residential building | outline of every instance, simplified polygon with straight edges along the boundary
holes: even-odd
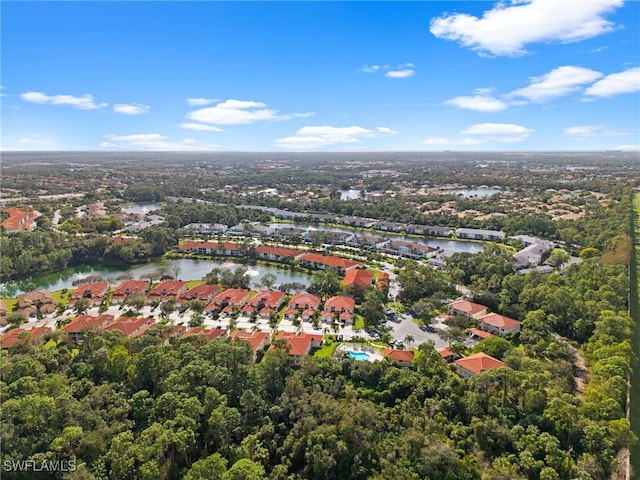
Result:
[[[474,376],[484,371],[487,371],[506,366],[503,362],[482,352],[480,352],[454,361],[453,363],[455,366],[458,373],[465,378]]]
[[[52,294],[48,291],[40,290],[17,295],[17,301],[18,311],[28,317],[35,315],[39,307],[41,314],[46,314],[54,312],[56,308]]]
[[[83,340],[86,331],[91,330],[100,331],[108,325],[114,320],[114,315],[103,314],[96,316],[82,315],[78,316],[74,319],[62,329],[62,333],[66,334],[71,341],[78,342]]]
[[[342,282],[345,286],[349,287],[354,286],[362,288],[366,288],[372,285],[374,277],[374,272],[364,269],[352,269],[347,271],[344,278]]]
[[[136,318],[130,317],[121,317],[111,323],[102,330],[104,331],[113,330],[120,331],[124,336],[128,337],[140,335],[149,329],[156,325],[154,319],[140,317]]]
[[[134,294],[143,293],[148,289],[149,285],[149,280],[126,280],[121,283],[112,293],[111,298],[111,303],[116,305],[124,303],[129,296]]]
[[[384,348],[382,353],[385,358],[391,363],[397,366],[404,367],[412,367],[415,354],[410,350],[398,350],[394,349]]]
[[[195,286],[179,296],[177,303],[182,304],[194,300],[200,300],[209,304],[213,298],[221,292],[221,287],[217,285],[202,284]]]
[[[324,269],[331,268],[335,269],[338,273],[343,274],[349,270],[363,266],[363,262],[348,259],[330,255],[323,255],[315,253],[307,253],[299,258],[300,264],[305,267],[316,269]]]
[[[160,283],[150,291],[147,298],[147,302],[150,304],[154,302],[159,302],[173,298],[177,299],[181,294],[186,293],[187,287],[187,282],[179,280],[168,280]]]
[[[448,304],[448,313],[451,315],[459,315],[467,317],[473,319],[477,319],[484,315],[488,313],[488,309],[486,306],[482,305],[466,300],[459,300]]]
[[[91,306],[95,306],[100,305],[104,296],[107,292],[108,288],[108,284],[105,282],[89,282],[78,286],[70,298],[69,305],[71,308],[79,299],[88,299]]]
[[[9,349],[16,345],[20,338],[21,334],[28,335],[31,343],[40,342],[44,335],[52,331],[51,327],[41,326],[29,330],[19,329],[12,329],[0,337],[0,349]]]
[[[308,253],[304,251],[281,247],[274,247],[266,245],[261,245],[255,248],[255,254],[257,258],[272,261],[289,262],[306,253]]]
[[[520,331],[521,322],[511,318],[495,313],[490,313],[484,316],[483,316],[478,319],[479,328],[485,331],[503,336],[510,334],[514,334]]]
[[[36,218],[41,214],[36,211],[26,211],[16,208],[10,208],[6,210],[10,217],[3,221],[1,225],[7,232],[28,231],[33,231],[37,228]]]
[[[505,233],[500,231],[479,229],[465,228],[458,228],[455,233],[458,238],[467,239],[481,240],[492,241],[503,241],[505,237]]]
[[[264,350],[271,342],[271,334],[268,332],[256,331],[258,332],[248,332],[241,330],[234,330],[230,335],[232,341],[247,341],[251,346],[253,352],[254,360],[255,361],[258,352]]]
[[[321,317],[322,321],[326,323],[332,323],[335,315],[341,323],[346,326],[353,324],[353,320],[355,308],[355,301],[353,298],[345,296],[334,296],[326,299]]]
[[[321,348],[323,341],[323,335],[319,334],[313,334],[301,333],[297,335],[291,332],[279,332],[275,338],[285,340],[289,356],[290,363],[293,365],[298,365],[303,357],[310,354],[313,349]],[[270,348],[273,349],[274,345],[272,344]]]
[[[239,307],[243,306],[249,299],[250,295],[250,291],[245,289],[227,289],[215,296],[209,305],[205,309],[205,313],[212,313],[229,308],[225,313],[231,313],[231,310],[234,306]]]

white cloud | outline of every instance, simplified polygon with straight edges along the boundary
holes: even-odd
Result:
[[[290,115],[280,114],[277,110],[269,109],[265,103],[260,102],[229,99],[214,106],[195,110],[187,114],[187,118],[200,123],[218,125],[249,124],[262,121],[272,121],[289,119],[295,116],[310,114],[292,114]]]
[[[607,129],[601,126],[589,125],[582,126],[567,127],[564,131],[564,135],[569,137],[580,138],[586,138],[604,136],[622,136],[627,135],[627,133],[613,130]]]
[[[392,70],[385,72],[385,76],[389,78],[406,78],[414,75],[415,71],[411,69],[404,69],[402,70]]]
[[[364,139],[398,133],[386,127],[378,127],[374,129],[369,129],[358,126],[343,127],[321,126],[306,126],[299,129],[295,135],[282,138],[275,141],[275,145],[281,148],[306,150],[325,147],[340,144],[350,144],[362,142]]]
[[[213,144],[199,144],[195,139],[184,139],[178,142],[168,141],[168,137],[157,133],[150,134],[137,134],[118,136],[120,135],[108,135],[104,137],[108,140],[99,144],[100,147],[114,149],[134,150],[157,151],[207,151],[220,150],[220,146]]]
[[[600,80],[589,87],[585,92],[586,95],[601,97],[610,97],[615,95],[640,91],[640,67],[635,67],[622,72],[611,74]]]
[[[211,125],[207,125],[198,123],[192,123],[186,122],[179,125],[180,128],[187,129],[202,131],[206,131],[219,132],[223,131],[223,129]]]
[[[480,144],[485,142],[485,139],[466,138],[462,138],[453,140],[440,137],[435,137],[433,138],[429,138],[423,141],[423,144],[427,145],[438,146],[454,146],[475,145]]]
[[[190,106],[202,106],[211,104],[217,101],[217,99],[203,98],[188,98],[184,100],[186,101],[186,103]]]
[[[615,147],[614,150],[625,151],[636,151],[640,152],[640,144],[636,145],[620,145]]]
[[[531,84],[527,87],[516,90],[507,95],[508,98],[521,97],[532,102],[543,102],[561,96],[565,95],[579,89],[582,85],[593,82],[602,76],[602,73],[587,68],[571,66],[560,66],[540,77],[534,77],[530,78]]]
[[[379,71],[385,71],[384,76],[388,78],[407,78],[415,75],[415,64],[411,63],[405,63],[394,66],[386,65],[381,66],[377,65],[365,66],[360,69],[366,73],[375,73]]]
[[[119,113],[129,115],[138,115],[148,113],[150,109],[150,106],[141,104],[117,104],[113,105],[113,111]]]
[[[107,106],[107,103],[96,104],[92,95],[86,94],[80,97],[76,97],[71,95],[54,95],[50,96],[41,92],[26,92],[21,94],[21,98],[27,102],[43,104],[60,105],[69,105],[82,110],[91,110],[101,108]]]
[[[461,133],[466,134],[491,135],[527,135],[533,131],[533,130],[527,128],[516,124],[492,123],[483,123],[479,124],[475,124],[462,131]]]
[[[54,142],[51,141],[46,139],[38,138],[25,137],[18,140],[20,144],[33,145],[42,145],[40,146],[50,145]]]
[[[495,112],[505,110],[508,106],[506,103],[499,99],[482,94],[472,96],[461,96],[445,101],[445,104],[451,105],[463,109],[485,112]]]
[[[532,43],[543,42],[574,42],[597,36],[612,30],[615,26],[602,16],[622,5],[624,0],[599,0],[577,1],[551,0],[525,0],[508,3],[503,2],[497,3],[491,10],[485,11],[481,18],[466,14],[448,14],[431,19],[430,30],[433,35],[442,39],[456,41],[464,46],[485,54],[514,56],[526,54],[525,46]]]

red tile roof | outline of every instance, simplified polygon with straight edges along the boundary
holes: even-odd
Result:
[[[400,362],[413,362],[415,356],[413,351],[409,350],[400,350],[384,348],[383,351],[383,356],[393,361]]]
[[[86,298],[90,296],[90,298],[98,297],[99,298],[103,296],[108,289],[108,284],[105,282],[90,282],[79,285],[70,298],[70,303],[74,303],[78,300],[82,298]]]
[[[201,284],[190,289],[184,293],[179,296],[179,301],[184,302],[195,299],[205,300],[206,301],[211,300],[216,294],[220,293],[221,287],[216,285]]]
[[[146,318],[140,317],[136,318],[128,317],[121,317],[103,329],[103,331],[112,330],[117,330],[123,333],[125,336],[138,335],[155,325],[155,321],[151,318]]]
[[[471,336],[477,336],[483,339],[489,338],[494,336],[492,333],[488,332],[475,328],[471,328],[470,330],[469,328],[468,334]]]
[[[218,338],[227,336],[227,331],[223,329],[219,328],[211,329],[205,329],[201,327],[193,327],[182,333],[181,337],[186,337],[192,335],[199,335],[201,334],[205,336],[210,339]]]
[[[168,280],[162,282],[152,289],[149,294],[149,298],[155,297],[174,296],[179,294],[186,288],[187,282],[179,280]]]
[[[106,326],[109,322],[113,321],[114,315],[104,314],[97,316],[82,315],[78,316],[63,328],[61,332],[68,333],[79,333],[89,329],[100,329]]]
[[[303,309],[310,308],[317,309],[320,303],[320,297],[312,294],[306,293],[300,293],[293,296],[290,301],[288,305],[291,308],[298,308]]]
[[[475,375],[479,374],[482,371],[486,371],[501,367],[507,366],[501,361],[482,352],[480,352],[457,360],[453,363],[459,366]]]
[[[289,351],[289,355],[294,356],[303,356],[308,354],[312,346],[312,342],[321,343],[323,339],[323,335],[317,334],[300,333],[299,336],[292,332],[279,332],[276,338],[279,339],[281,338],[286,340],[288,345],[290,346]],[[274,348],[272,344],[271,348]]]
[[[116,287],[112,294],[112,299],[120,299],[132,294],[145,291],[149,285],[149,280],[126,280]]]
[[[475,303],[465,300],[459,300],[449,304],[448,306],[453,309],[459,311],[474,315],[486,310],[488,310],[486,306]]]
[[[508,331],[518,327],[521,325],[521,322],[506,316],[500,315],[496,313],[490,313],[490,314],[480,317],[479,321],[496,328],[501,328]]]
[[[0,348],[5,349],[13,347],[18,340],[20,334],[24,332],[29,332],[32,342],[40,339],[47,333],[52,331],[52,329],[46,326],[40,326],[30,330],[18,329],[14,329],[10,330],[0,338]]]
[[[359,267],[363,265],[363,263],[358,261],[351,260],[331,255],[325,256],[315,253],[309,253],[302,256],[300,260],[312,263],[321,264],[331,267],[346,270],[348,270],[355,267]]]
[[[243,305],[251,291],[243,289],[227,289],[214,297],[211,303],[207,308],[208,310],[210,306],[219,306],[226,302],[228,306],[239,305]]]
[[[353,312],[355,308],[355,301],[352,297],[342,296],[334,296],[327,299],[324,306],[324,311],[335,311],[340,312],[344,310],[345,311]]]
[[[39,214],[35,211],[25,211],[15,208],[11,208],[6,210],[9,213],[10,217],[2,222],[2,226],[6,228],[7,231],[30,230],[33,223]]]
[[[343,280],[343,284],[347,286],[358,286],[364,288],[372,284],[374,274],[372,271],[360,269],[352,269],[347,272]]]
[[[437,349],[437,351],[441,356],[444,360],[445,359],[449,357],[457,357],[458,355],[457,353],[453,351],[446,347],[441,348]]]
[[[251,345],[254,353],[265,345],[269,343],[271,337],[269,332],[248,332],[240,330],[236,330],[231,333],[232,340],[244,340],[248,341]]]
[[[248,304],[255,307],[263,303],[265,307],[276,308],[280,306],[284,298],[285,293],[280,291],[266,290],[257,292],[249,301]]]

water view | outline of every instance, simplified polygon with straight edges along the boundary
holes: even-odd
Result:
[[[344,201],[348,200],[352,200],[356,199],[361,198],[361,190],[359,189],[351,189],[347,190],[340,190],[340,199]]]
[[[124,268],[97,266],[79,266],[66,268],[57,272],[33,276],[32,278],[0,285],[0,295],[4,297],[13,297],[33,288],[53,291],[66,288],[73,289],[73,283],[92,276],[100,275],[106,280],[114,284],[119,283],[118,276],[127,275],[134,279],[141,278],[145,275],[152,274],[162,269],[172,275],[177,274],[177,279],[189,281],[202,279],[215,267],[233,270],[239,267],[245,267],[252,278],[252,284],[257,284],[266,273],[273,273],[276,277],[276,284],[298,282],[308,285],[311,280],[311,275],[279,268],[275,266],[253,265],[243,265],[239,263],[228,261],[198,260],[193,259],[172,259]]]
[[[448,193],[465,197],[465,198],[474,197],[487,197],[499,193],[507,193],[502,190],[491,188],[480,188],[476,189],[461,189],[457,190],[443,191],[444,193]]]
[[[125,213],[132,214],[141,214],[145,215],[154,211],[162,208],[160,204],[154,203],[146,203],[142,204],[131,204],[123,206],[122,209]]]

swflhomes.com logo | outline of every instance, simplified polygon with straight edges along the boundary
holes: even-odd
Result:
[[[4,460],[2,466],[4,471],[9,472],[25,472],[29,471],[34,472],[74,472],[76,469],[76,460],[44,460],[40,461],[32,460]]]

